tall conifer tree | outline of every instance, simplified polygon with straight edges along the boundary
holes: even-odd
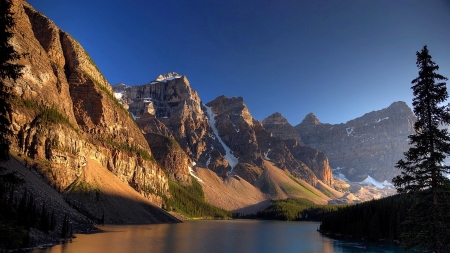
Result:
[[[10,143],[8,137],[11,133],[9,128],[10,124],[10,120],[7,116],[10,110],[10,106],[9,102],[11,95],[11,87],[5,84],[5,80],[10,79],[15,81],[22,75],[21,70],[23,66],[12,62],[20,59],[21,55],[17,53],[9,42],[13,35],[11,29],[15,24],[11,10],[12,5],[11,0],[0,0],[0,162],[9,160],[9,147]]]
[[[392,180],[399,193],[409,193],[416,198],[416,203],[410,210],[401,235],[402,245],[405,249],[419,250],[423,252],[446,252],[450,243],[450,222],[448,196],[448,185],[449,181],[445,174],[450,172],[450,167],[444,164],[444,160],[450,153],[450,136],[448,130],[444,127],[450,124],[449,106],[444,104],[448,97],[446,82],[447,78],[437,73],[439,66],[433,62],[426,46],[417,54],[417,65],[420,75],[411,82],[414,96],[413,101],[414,112],[417,118],[414,127],[415,133],[409,136],[411,147],[405,154],[405,158],[398,161],[396,167],[402,170],[401,174]]]

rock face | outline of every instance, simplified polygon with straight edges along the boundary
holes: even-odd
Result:
[[[12,87],[14,99],[10,116],[14,135],[12,141],[12,151],[26,156],[34,160],[38,169],[56,189],[63,191],[79,177],[86,168],[86,161],[94,161],[115,174],[123,182],[129,185],[157,205],[161,204],[161,195],[168,194],[168,179],[164,172],[152,158],[152,153],[145,138],[129,114],[115,99],[110,85],[78,42],[43,15],[21,0],[13,0],[13,9],[16,25],[13,30],[14,36],[10,42],[19,54],[26,54],[18,63],[24,65],[23,76],[15,82],[7,79],[6,83]]]
[[[300,145],[303,145],[300,135],[294,127],[278,112],[276,112],[263,120],[262,123],[265,129],[273,134],[273,136],[277,137],[281,139],[286,140],[292,139],[297,141]]]
[[[327,156],[323,153],[309,147],[304,146],[302,141],[300,135],[294,127],[288,123],[287,119],[277,112],[271,115],[262,121],[264,128],[276,137],[282,139],[289,151],[297,161],[301,161],[306,166],[312,170],[317,177],[328,185],[332,185],[333,179],[331,168],[329,164]]]
[[[230,175],[237,174],[250,183],[255,183],[263,175],[261,165],[263,160],[269,160],[281,169],[287,171],[295,177],[302,179],[313,185],[320,179],[329,184],[330,182],[319,169],[332,171],[330,168],[322,165],[327,164],[326,156],[320,156],[326,160],[315,163],[310,161],[318,161],[316,155],[308,156],[308,152],[302,153],[305,149],[301,150],[291,145],[300,159],[296,158],[282,139],[274,136],[265,129],[261,123],[252,117],[242,98],[238,97],[229,98],[221,96],[203,106],[196,91],[192,89],[186,77],[173,72],[160,76],[148,84],[138,86],[128,87],[121,91],[123,85],[113,87],[116,92],[121,92],[121,102],[136,117],[136,121],[140,128],[149,136],[159,135],[176,140],[188,158],[187,164],[173,163],[161,156],[158,160],[172,176],[178,175],[179,180],[183,178],[189,178],[186,169],[192,163],[204,168],[208,168],[224,178]],[[297,144],[300,138],[293,127],[286,122],[286,127]],[[301,159],[305,159],[317,172],[318,177]],[[149,141],[151,148],[156,151],[156,141]],[[271,121],[267,120],[270,124],[275,124],[282,116]]]
[[[300,145],[293,140],[286,140],[285,143],[294,157],[298,160],[301,161],[312,170],[317,177],[319,179],[329,186],[333,185],[333,177],[332,170],[330,166],[328,158],[325,153],[319,151],[310,147]]]
[[[348,123],[334,125],[321,123],[314,114],[308,114],[302,122],[295,127],[299,133],[305,145],[312,147],[325,153],[329,158],[330,164],[332,168],[340,168],[340,172],[344,174],[349,180],[356,182],[363,181],[369,175],[381,183],[386,179],[389,183],[392,178],[398,174],[399,170],[394,167],[397,161],[404,157],[403,154],[409,147],[408,140],[408,136],[413,134],[413,125],[415,121],[415,116],[409,107],[403,102],[395,102],[385,109],[368,113],[361,117],[347,122]]]

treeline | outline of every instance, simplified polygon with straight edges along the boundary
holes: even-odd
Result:
[[[67,125],[78,133],[79,131],[70,121],[67,117],[60,112],[54,104],[50,105],[51,106],[39,103],[37,101],[18,98],[11,102],[18,106],[33,110],[38,112],[37,118],[40,119],[42,124],[46,124],[50,123],[55,124],[63,124]]]
[[[171,197],[169,198],[166,196],[162,196],[163,200],[163,209],[170,211],[175,211],[183,214],[189,217],[196,218],[226,218],[231,217],[231,212],[221,209],[207,203],[205,199],[204,193],[200,184],[192,176],[192,184],[189,186],[183,186],[176,183],[172,181],[169,181],[169,190]]]
[[[235,218],[243,218],[271,220],[302,221],[300,220],[316,221],[320,221],[325,214],[335,211],[339,208],[339,206],[327,205],[320,205],[316,204],[310,200],[303,198],[289,198],[282,200],[272,200],[270,206],[263,210],[251,215],[243,215],[238,213],[234,213],[233,216]]]
[[[64,217],[61,232],[57,231],[58,224],[55,215],[54,210],[49,210],[45,203],[43,204],[41,208],[37,207],[36,202],[32,194],[31,194],[26,191],[18,201],[14,201],[13,193],[13,189],[6,190],[3,186],[1,190],[0,209],[0,248],[15,248],[26,247],[29,242],[29,233],[31,228],[34,228],[48,234],[56,235],[65,238],[72,236],[72,230],[67,216]]]
[[[402,228],[401,224],[404,222],[407,215],[407,211],[413,204],[413,198],[409,197],[403,194],[393,196],[341,208],[335,211],[325,214],[320,225],[320,232],[326,234],[336,236],[350,237],[374,241],[383,240],[394,241],[399,240],[400,233]]]

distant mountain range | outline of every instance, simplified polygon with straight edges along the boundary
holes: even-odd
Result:
[[[14,1],[16,26],[12,43],[18,52],[28,54],[18,62],[24,66],[23,77],[14,82],[8,81],[13,90],[14,100],[9,114],[12,122],[12,155],[23,165],[32,169],[68,204],[74,219],[81,215],[97,221],[104,217],[107,223],[173,222],[177,220],[163,210],[164,199],[171,198],[170,189],[171,182],[181,186],[190,186],[196,181],[200,183],[206,201],[223,209],[242,212],[252,212],[265,207],[269,200],[290,197],[307,198],[317,203],[355,202],[394,193],[385,189],[377,193],[399,172],[393,167],[408,147],[407,137],[413,130],[414,115],[404,102],[395,102],[386,109],[368,113],[344,124],[334,125],[321,123],[313,114],[308,114],[300,124],[293,126],[278,112],[260,122],[253,118],[242,97],[219,97],[205,104],[190,84],[187,77],[174,72],[161,75],[150,83],[136,86],[121,84],[111,86],[79,43],[42,14],[23,1]],[[373,185],[365,189],[351,181]],[[129,201],[138,203],[142,208],[133,208]]]

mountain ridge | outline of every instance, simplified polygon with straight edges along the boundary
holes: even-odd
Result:
[[[368,172],[379,168],[360,169],[352,164],[340,163],[341,154],[335,155],[328,142],[322,143],[318,140],[326,140],[339,147],[346,147],[341,141],[352,143],[348,138],[362,136],[363,131],[375,125],[378,132],[368,132],[381,140],[383,134],[395,134],[395,141],[407,133],[403,127],[411,124],[413,118],[402,116],[409,111],[400,104],[390,109],[395,116],[387,116],[382,112],[362,116],[371,125],[366,127],[357,120],[338,125],[323,124],[312,114],[308,114],[303,122],[296,126],[291,126],[279,112],[273,114],[261,122],[253,118],[242,97],[220,96],[204,104],[186,76],[171,72],[159,76],[147,84],[130,86],[124,84],[110,85],[87,53],[77,41],[24,1],[14,0],[15,35],[11,41],[18,53],[28,55],[17,61],[24,66],[23,77],[6,83],[13,88],[13,101],[10,115],[13,132],[11,150],[13,154],[33,164],[32,166],[55,191],[66,196],[68,202],[77,204],[84,213],[97,219],[104,208],[110,211],[106,212],[108,222],[122,222],[125,216],[119,209],[120,203],[127,205],[125,200],[117,197],[119,204],[109,201],[105,194],[111,187],[97,174],[114,175],[117,191],[133,189],[154,207],[145,209],[150,216],[145,222],[178,222],[161,208],[170,209],[164,199],[171,198],[169,182],[189,187],[197,179],[206,193],[206,200],[228,210],[244,209],[251,206],[260,206],[270,199],[293,197],[304,197],[323,204],[343,196],[335,184],[332,169],[340,166],[341,172],[351,179],[370,176],[378,180],[382,176]],[[248,190],[254,196],[247,201],[241,194],[228,194],[230,204],[215,200],[223,189],[233,192],[232,187]],[[77,191],[87,185],[92,185],[88,194],[82,195]],[[339,129],[331,134],[323,132],[330,127]],[[395,119],[401,126],[388,124]],[[406,147],[400,144],[396,151]],[[208,184],[217,186],[208,190]],[[348,161],[354,161],[347,153]]]

